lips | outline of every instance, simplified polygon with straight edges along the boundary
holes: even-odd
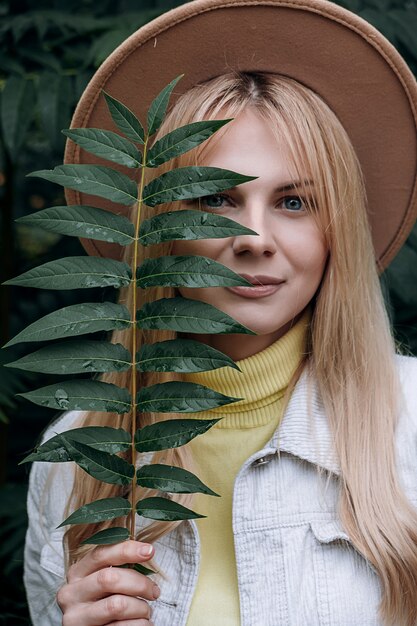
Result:
[[[250,282],[252,286],[226,287],[226,290],[240,297],[248,299],[258,299],[273,295],[279,290],[281,289],[281,286],[285,281],[272,276],[264,275],[259,275],[239,274],[244,278]]]
[[[271,276],[265,275],[251,275],[243,273],[238,274],[250,282],[255,286],[260,285],[276,285],[281,284],[284,280]]]

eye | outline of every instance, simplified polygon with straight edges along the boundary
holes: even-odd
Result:
[[[280,200],[286,210],[293,212],[299,212],[305,210],[305,205],[304,201],[301,197],[297,196],[288,196]]]
[[[207,196],[199,198],[200,203],[208,208],[213,209],[218,209],[223,207],[225,203],[223,202],[227,200],[226,196],[218,194],[214,194]]]

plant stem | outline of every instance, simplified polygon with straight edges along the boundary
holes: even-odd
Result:
[[[137,392],[136,387],[137,380],[136,379],[136,357],[137,347],[136,343],[137,333],[136,323],[137,301],[137,292],[136,271],[138,260],[139,232],[143,193],[145,178],[145,167],[147,156],[147,147],[149,138],[146,134],[144,143],[140,182],[139,187],[137,216],[135,228],[135,233],[133,263],[132,271],[133,281],[133,323],[132,346],[132,427],[132,463],[136,470],[136,452],[134,439],[137,426],[136,396]],[[135,540],[136,494],[136,471],[132,481],[131,498],[130,529],[130,538]]]

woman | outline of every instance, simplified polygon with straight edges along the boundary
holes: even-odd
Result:
[[[377,276],[374,248],[381,242],[369,232],[366,195],[374,192],[375,182],[363,175],[367,158],[359,160],[351,139],[332,109],[315,91],[289,76],[256,68],[252,71],[234,71],[203,81],[180,96],[157,135],[197,120],[234,118],[205,144],[171,162],[168,167],[196,164],[226,168],[258,178],[226,192],[168,208],[200,207],[243,223],[259,235],[172,243],[161,254],[202,254],[221,262],[253,282],[253,288],[180,289],[180,295],[213,304],[256,332],[256,336],[226,335],[192,335],[236,359],[243,373],[227,369],[184,376],[245,400],[240,403],[202,414],[198,417],[226,416],[214,428],[181,448],[155,454],[152,459],[193,469],[222,499],[187,495],[175,498],[208,517],[196,521],[146,524],[138,519],[139,541],[92,549],[79,544],[95,529],[76,526],[66,532],[65,542],[69,566],[65,579],[61,529],[55,530],[66,510],[118,493],[114,486],[99,484],[77,468],[73,484],[72,468],[36,464],[31,474],[25,580],[34,624],[51,625],[63,620],[64,626],[130,625],[256,625],[415,625],[417,621],[417,463],[415,459],[417,426],[416,359],[396,356]],[[64,415],[44,436],[76,426],[96,424],[127,427],[125,419],[114,415],[72,413]],[[171,12],[172,24],[181,23],[177,15],[200,15],[203,27],[223,5],[211,0]],[[111,566],[150,561],[166,575],[157,577],[158,585],[138,572]],[[313,1],[311,8],[342,17],[348,13]],[[103,375],[101,379],[123,385],[129,382],[120,375]],[[146,342],[169,337],[155,332],[146,334]],[[113,333],[112,341],[129,342],[122,332]],[[124,291],[119,300],[129,303],[130,291]],[[152,377],[143,375],[138,384],[149,384]],[[268,20],[259,9],[257,25]],[[174,295],[172,290],[164,289],[158,296]],[[278,11],[282,3],[276,1],[270,9]],[[48,543],[41,549],[43,535]]]

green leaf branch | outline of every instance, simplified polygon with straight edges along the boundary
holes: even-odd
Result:
[[[138,329],[209,334],[254,333],[220,310],[206,303],[177,296],[150,301],[141,300],[142,290],[155,287],[206,287],[248,285],[248,281],[212,259],[201,256],[155,256],[141,261],[140,248],[177,240],[216,238],[257,233],[225,217],[198,210],[183,209],[160,212],[148,219],[141,218],[144,205],[151,208],[180,200],[196,199],[222,191],[254,178],[214,167],[188,166],[169,170],[147,182],[146,173],[200,145],[231,120],[200,121],[184,126],[152,141],[165,117],[170,96],[180,76],[166,86],[149,106],[146,128],[126,106],[107,93],[103,94],[118,133],[97,129],[70,129],[62,132],[85,150],[103,159],[130,169],[132,177],[106,166],[90,165],[64,165],[30,174],[72,189],[137,209],[134,221],[94,206],[55,206],[17,220],[61,234],[132,246],[131,264],[106,258],[88,257],[69,257],[46,263],[10,280],[6,284],[52,289],[75,289],[97,287],[130,288],[132,295],[132,308],[110,302],[76,304],[53,312],[34,322],[11,339],[6,346],[22,342],[65,340],[48,345],[11,363],[9,367],[50,374],[67,375],[82,373],[131,372],[130,389],[98,380],[71,379],[19,394],[31,402],[56,409],[112,412],[131,415],[131,429],[93,426],[73,429],[50,438],[22,461],[74,462],[96,480],[126,488],[129,496],[105,498],[83,505],[59,525],[90,524],[125,518],[125,526],[110,527],[95,533],[82,543],[109,544],[135,537],[136,514],[155,520],[173,521],[204,517],[165,496],[139,498],[140,488],[154,489],[161,493],[200,493],[219,496],[194,474],[182,468],[160,463],[139,465],[139,455],[182,446],[205,432],[221,419],[171,418],[140,426],[141,413],[196,413],[239,401],[202,385],[179,380],[138,387],[139,372],[181,373],[207,371],[224,367],[239,369],[232,359],[219,351],[191,339],[176,338],[151,344],[138,342]],[[130,348],[104,340],[80,339],[84,334],[124,329],[131,332]],[[148,574],[153,570],[138,565],[138,571]]]

